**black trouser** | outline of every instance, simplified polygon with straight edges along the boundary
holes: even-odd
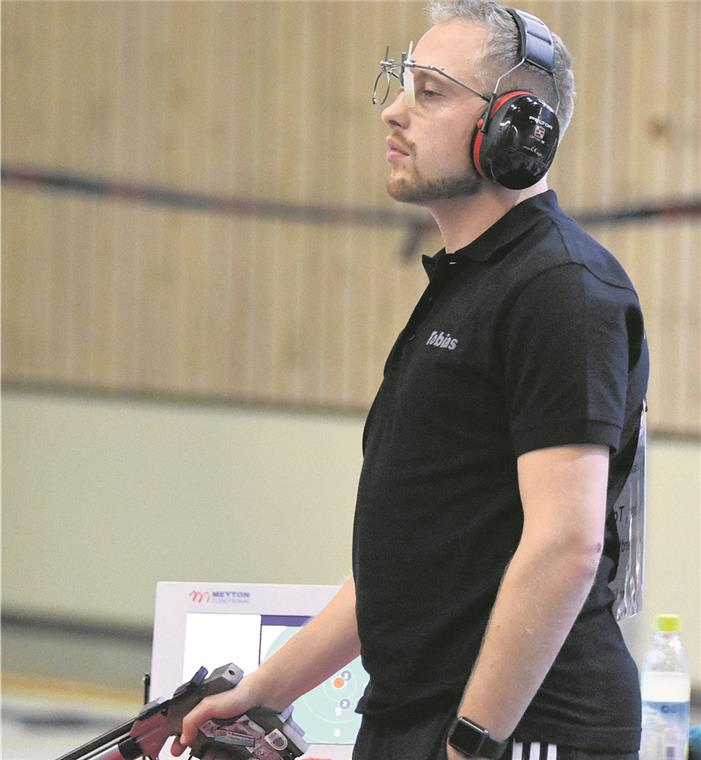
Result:
[[[353,760],[447,760],[445,745],[447,733],[455,715],[451,712],[449,716],[441,714],[411,722],[391,722],[376,718],[364,717],[358,735],[353,754]],[[522,743],[512,742],[502,757],[502,760],[638,760],[638,753],[592,752],[543,743]]]

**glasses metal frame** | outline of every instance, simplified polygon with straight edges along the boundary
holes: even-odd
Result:
[[[472,87],[446,72],[443,68],[432,65],[417,64],[412,57],[413,41],[409,45],[408,53],[402,52],[399,63],[389,57],[389,45],[386,49],[385,58],[380,61],[380,72],[375,80],[372,98],[373,105],[384,105],[388,98],[391,87],[391,78],[397,79],[403,87],[407,107],[413,108],[416,104],[412,69],[426,70],[440,75],[481,98],[488,104],[485,113],[490,115],[502,80],[525,63],[528,60],[524,49],[521,59],[513,66],[498,77],[492,93],[488,96],[476,90]],[[377,93],[377,88],[383,73],[387,79],[387,88],[382,100],[378,100]],[[555,76],[551,71],[557,97],[556,112],[559,107],[560,97]],[[481,132],[486,132],[489,120],[486,115],[480,128]]]
[[[413,43],[411,41],[408,52],[402,52],[400,60],[396,61],[389,57],[389,45],[386,49],[385,57],[380,62],[380,71],[374,83],[372,99],[373,105],[384,105],[389,96],[392,78],[398,80],[404,89],[405,103],[410,108],[415,106],[415,96],[413,76],[413,69],[429,71],[437,74],[443,77],[476,95],[487,103],[493,101],[494,95],[488,96],[446,72],[443,68],[432,65],[418,64],[412,57]],[[382,99],[378,98],[377,89],[383,75],[386,75],[387,88]]]

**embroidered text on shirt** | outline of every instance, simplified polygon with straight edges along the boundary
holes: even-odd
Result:
[[[455,350],[459,340],[455,338],[451,338],[450,333],[446,334],[434,330],[426,342],[426,345],[432,345],[439,348],[445,348],[449,350]]]

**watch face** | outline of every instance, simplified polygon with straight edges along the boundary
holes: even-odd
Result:
[[[477,756],[485,738],[488,734],[487,730],[463,717],[458,717],[454,725],[449,738],[449,743],[464,754],[473,755]]]

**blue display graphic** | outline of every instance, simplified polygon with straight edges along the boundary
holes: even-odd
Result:
[[[311,691],[299,698],[294,704],[293,720],[305,730],[305,741],[315,744],[353,744],[360,725],[360,716],[355,713],[355,708],[368,682],[368,677],[358,658]],[[261,663],[271,656],[299,631],[299,627],[265,625],[263,629],[261,655]]]

